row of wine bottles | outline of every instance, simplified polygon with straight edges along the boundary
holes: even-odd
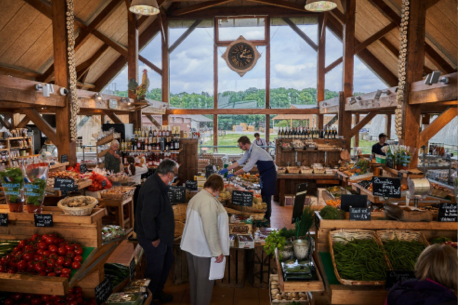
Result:
[[[141,164],[146,163],[148,167],[157,166],[165,159],[170,159],[178,163],[178,154],[173,152],[151,152],[146,153],[134,152],[122,151],[121,153],[122,161],[124,165],[129,165],[128,157],[130,156],[134,158],[136,164]]]
[[[316,139],[321,138],[328,139],[332,139],[337,137],[337,130],[334,128],[328,128],[320,130],[316,128],[295,127],[291,128],[280,128],[278,135],[278,139]]]

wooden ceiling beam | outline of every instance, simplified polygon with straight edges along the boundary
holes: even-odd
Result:
[[[1,65],[0,66],[0,71],[2,71],[8,73],[19,74],[24,76],[27,78],[36,78],[42,75],[38,72],[20,67],[10,66],[6,66],[3,64]]]
[[[50,5],[49,3],[42,0],[23,0],[27,3],[44,15],[50,19],[52,19],[52,10],[50,9]]]
[[[168,109],[166,112],[167,115],[184,114],[192,115],[199,114],[205,115],[206,114],[213,114],[217,115],[224,114],[230,115],[237,114],[269,114],[273,115],[282,114],[319,114],[319,108],[305,109],[288,108],[286,109],[262,109],[254,108],[252,109]]]
[[[28,116],[26,114],[25,117],[14,127],[17,128],[22,128],[26,127],[26,126],[29,122],[30,120]]]
[[[169,20],[179,20],[200,19],[204,19],[209,17],[207,16],[213,16],[217,17],[219,16],[226,17],[249,16],[253,16],[254,19],[258,16],[283,17],[308,17],[312,16],[316,17],[318,15],[316,13],[308,12],[303,12],[301,13],[295,10],[268,5],[262,6],[237,6],[217,7],[213,7],[202,10],[184,15],[180,16],[173,16],[169,14],[168,17]]]
[[[169,47],[168,52],[170,54],[187,38],[202,21],[202,19],[197,19],[179,38],[175,41],[173,45]]]
[[[329,72],[335,68],[336,67],[343,62],[343,57],[341,57],[339,58],[325,68],[325,74]]]
[[[355,55],[356,55],[373,43],[380,39],[398,26],[393,22],[388,25],[365,40],[355,47]]]
[[[307,12],[305,9],[304,5],[282,0],[249,0],[247,1],[253,2],[265,4],[265,5],[269,5],[284,8],[294,10],[302,12]]]
[[[419,148],[423,146],[444,127],[449,123],[455,118],[457,117],[458,113],[458,107],[451,107],[447,109],[438,117],[431,123],[420,133],[420,137],[418,145]]]
[[[3,114],[4,117],[0,116],[0,125],[1,125],[6,128],[8,129],[12,129],[10,123],[8,122],[8,118]]]
[[[195,12],[213,7],[234,1],[235,0],[218,0],[214,1],[210,1],[197,4],[193,5],[183,8],[172,11],[170,13],[171,16],[178,16],[187,14]]]
[[[318,51],[318,45],[311,39],[293,22],[287,17],[285,17],[281,19],[290,26],[292,30],[296,32],[300,37],[316,51]]]
[[[140,55],[139,56],[139,60],[141,61],[154,71],[160,75],[162,75],[163,71],[162,70],[147,59],[144,57]]]
[[[40,130],[42,132],[46,135],[48,139],[52,141],[56,146],[60,141],[55,130],[49,125],[35,109],[29,108],[25,108],[21,110]],[[68,124],[68,122],[65,123]]]
[[[371,112],[370,112],[351,129],[349,138],[351,138],[360,133],[358,132],[363,128],[378,114],[377,111],[373,111]]]
[[[77,66],[76,68],[77,76],[78,74],[78,79],[80,79],[82,75],[87,74],[93,64],[108,50],[108,46],[104,44],[104,45],[97,50],[91,58]]]
[[[115,123],[113,124],[123,124],[122,120],[112,111],[106,110],[104,110],[105,114]]]
[[[158,123],[154,117],[150,114],[144,114],[153,124],[154,125],[158,128],[161,128],[161,124]]]

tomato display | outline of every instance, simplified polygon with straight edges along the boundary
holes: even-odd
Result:
[[[7,298],[3,300],[2,304],[7,305],[20,305],[18,304],[36,305],[93,305],[97,304],[95,299],[82,299],[82,290],[79,286],[74,288],[69,290],[68,294],[65,297],[61,296],[41,295],[29,294],[14,293],[7,295]]]

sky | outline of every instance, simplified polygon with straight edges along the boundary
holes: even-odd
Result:
[[[271,26],[271,88],[292,88],[300,90],[306,88],[316,88],[317,76],[317,52],[292,30],[289,26]],[[170,55],[170,91],[174,94],[184,92],[195,93],[207,92],[213,96],[213,28],[196,28]],[[266,82],[265,76],[266,62],[265,46],[258,46],[261,56],[254,68],[242,77],[230,69],[221,57],[225,51],[227,47],[218,47],[218,91],[242,91],[252,87],[265,90]],[[369,68],[356,57],[355,66],[354,92],[371,92],[388,87]],[[247,39],[264,39],[264,27],[231,27],[221,28],[220,39],[232,41],[242,35]],[[327,29],[326,54],[326,66],[342,56],[342,42],[331,32]],[[139,53],[161,69],[161,56],[160,35],[158,35]],[[337,91],[342,90],[342,63],[326,75],[326,89]],[[144,64],[139,61],[139,74],[147,68],[150,81],[150,89],[161,87],[161,79],[159,75]],[[117,90],[127,90],[127,67],[113,81]],[[299,25],[300,29],[309,36],[311,40],[317,43],[317,25]],[[170,46],[185,32],[186,28],[171,28],[170,34]],[[107,88],[115,88],[111,84]]]

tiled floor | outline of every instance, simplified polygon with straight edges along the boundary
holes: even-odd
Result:
[[[247,282],[243,288],[234,288],[219,286],[215,286],[213,291],[212,302],[211,304],[220,305],[259,305],[270,304],[269,294],[267,289],[262,289],[254,288]],[[284,227],[291,228],[295,228],[291,223],[292,211],[292,207],[280,207],[277,203],[273,203],[272,210],[271,227],[280,229]],[[169,280],[164,290],[167,293],[173,295],[174,299],[172,303],[167,303],[173,305],[186,305],[190,304],[189,284],[185,284],[175,285]],[[108,260],[109,263],[119,263],[128,265],[132,256],[133,250],[133,246],[126,241],[124,241],[113,253]]]

